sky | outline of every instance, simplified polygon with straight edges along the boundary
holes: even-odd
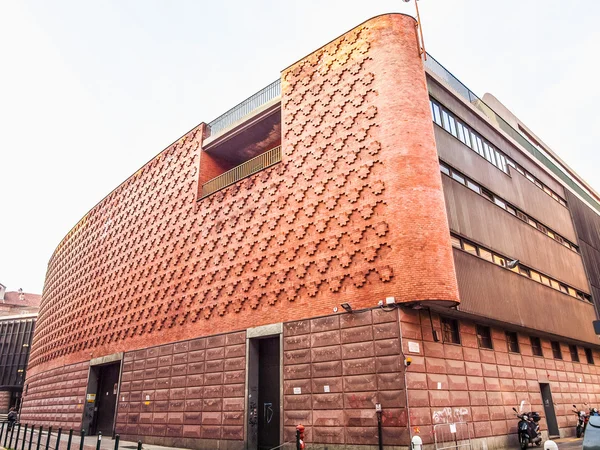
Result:
[[[210,121],[279,77],[279,71],[374,15],[389,12],[414,13],[414,4],[396,0],[212,1],[122,0],[84,1],[0,0],[0,282],[12,290],[41,293],[49,258],[60,241],[87,211],[150,159],[198,123]],[[599,192],[600,86],[597,77],[600,72],[600,1],[513,0],[419,0],[426,50],[479,96],[490,91]]]

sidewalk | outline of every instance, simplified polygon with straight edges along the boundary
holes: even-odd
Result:
[[[17,427],[15,427],[11,449],[16,450],[36,450],[39,434],[36,429],[33,434],[33,442],[30,444],[31,431],[28,429],[25,443],[23,443],[23,428],[21,429],[18,444],[15,443]],[[83,450],[96,450],[98,440],[98,436],[85,436]],[[109,436],[103,436],[100,445],[100,450],[114,450],[116,441]],[[138,442],[120,440],[118,449],[127,450],[136,450],[138,447]],[[53,429],[48,448],[48,450],[57,450],[57,430]],[[142,450],[170,450],[173,448],[149,444],[142,444]],[[68,433],[63,430],[60,441],[59,450],[67,450],[68,438]],[[70,450],[80,450],[80,436],[73,434]],[[41,435],[39,450],[45,450],[48,436],[47,430],[44,430]],[[3,435],[0,444],[0,450],[9,450],[8,440],[10,439],[10,432],[8,436],[6,447],[4,447],[5,435]]]

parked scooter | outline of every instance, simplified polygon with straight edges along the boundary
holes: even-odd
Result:
[[[519,419],[520,419],[517,428],[519,442],[521,450],[526,450],[530,444],[534,444],[539,447],[542,442],[542,438],[539,423],[541,416],[536,412],[532,412],[519,414],[515,407],[513,409]]]
[[[577,410],[576,404],[572,406],[576,409],[572,411],[577,414],[578,422],[576,428],[576,437],[579,438],[584,434],[589,420],[590,415],[583,410]],[[595,409],[591,407],[590,414],[592,409]]]

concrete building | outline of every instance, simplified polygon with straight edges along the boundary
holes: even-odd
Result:
[[[36,321],[41,299],[41,295],[26,293],[21,289],[17,291],[6,291],[6,287],[0,283],[0,415],[6,414],[11,406],[20,407],[22,391],[26,373],[26,369]]]
[[[200,124],[165,149],[101,201],[66,235],[51,257],[27,376],[22,421],[120,434],[122,438],[193,448],[268,449],[293,439],[296,424],[306,425],[306,442],[333,449],[378,443],[376,404],[382,405],[382,435],[385,446],[406,446],[417,433],[427,444],[469,434],[477,447],[509,444],[517,422],[511,407],[539,410],[545,432],[564,435],[574,433],[573,403],[599,405],[600,347],[592,325],[600,295],[600,201],[599,196],[496,99],[483,102],[432,58],[423,61],[412,17],[392,13],[372,18],[283,70],[281,78],[212,122]]]

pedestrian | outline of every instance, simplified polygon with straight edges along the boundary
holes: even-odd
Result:
[[[7,418],[8,422],[8,428],[10,431],[13,427],[17,419],[17,413],[14,407],[11,407],[9,410]]]

